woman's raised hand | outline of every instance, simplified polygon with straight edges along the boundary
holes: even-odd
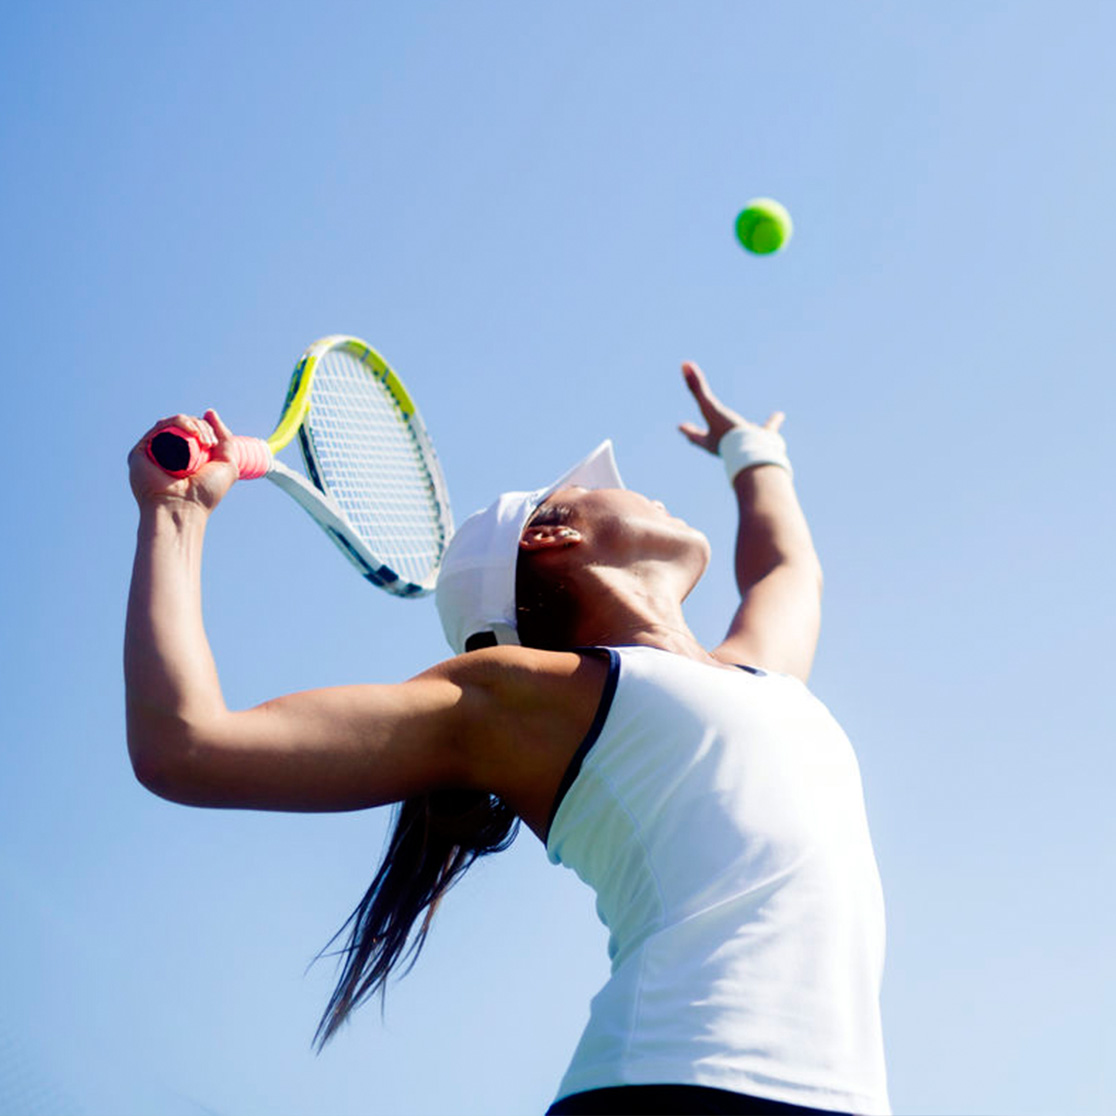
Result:
[[[691,362],[683,362],[682,369],[684,380],[696,401],[708,428],[704,430],[692,423],[681,423],[679,429],[692,443],[716,456],[721,439],[727,431],[736,427],[758,427],[723,404],[711,391],[704,373],[697,365]],[[762,425],[763,429],[777,432],[785,420],[783,412],[775,412]]]

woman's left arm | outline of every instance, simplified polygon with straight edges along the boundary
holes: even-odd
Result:
[[[790,470],[778,464],[757,464],[738,471],[733,481],[739,516],[734,566],[741,602],[734,615],[725,638],[713,653],[726,662],[747,664],[793,675],[806,682],[811,669],[820,631],[822,572],[807,523],[796,495]],[[734,428],[777,433],[785,417],[777,412],[762,426],[749,422],[717,400],[699,367],[688,363],[683,366],[684,377],[706,421],[707,430],[688,423],[680,428],[692,443],[716,455],[724,435]]]

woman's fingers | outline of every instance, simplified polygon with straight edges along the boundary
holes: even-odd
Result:
[[[720,404],[710,390],[706,376],[697,364],[687,361],[682,364],[683,373],[686,384],[693,395],[703,415],[708,421],[720,411]]]
[[[199,442],[205,445],[211,445],[216,443],[216,436],[210,424],[203,419],[193,415],[178,414],[160,421],[149,433],[148,437],[162,429],[172,426],[176,426],[195,436]]]
[[[215,410],[211,408],[205,412],[205,419],[214,431],[219,435],[221,439],[232,439],[234,436],[232,432],[226,425]]]
[[[214,459],[235,462],[236,456],[233,448],[234,436],[215,410],[209,408],[205,414],[206,425],[213,431],[215,436],[212,444],[215,450]]]
[[[720,402],[710,389],[707,379],[699,366],[689,360],[682,364],[683,376],[707,423],[709,429],[703,429],[693,423],[681,423],[677,429],[692,443],[712,453],[717,454],[721,439],[727,431],[735,427],[747,427],[755,430],[760,428]],[[761,428],[777,434],[785,421],[785,414],[779,410],[771,414]]]
[[[746,420],[726,406],[714,395],[702,370],[694,362],[688,361],[682,364],[683,374],[688,387],[693,395],[709,427],[709,431],[701,445],[715,453],[717,444],[725,432],[735,426],[746,425]]]
[[[702,448],[706,448],[708,436],[708,431],[702,429],[691,423],[684,423],[679,425],[678,429],[690,442]]]

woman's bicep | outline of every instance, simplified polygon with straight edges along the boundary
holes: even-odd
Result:
[[[390,803],[439,786],[469,784],[468,751],[461,746],[468,711],[478,699],[447,677],[423,676],[403,684],[340,687],[295,693],[240,712],[227,712],[201,724],[166,726],[169,739],[144,763],[136,763],[137,777],[156,794],[184,804],[215,807],[299,811],[347,811]]]

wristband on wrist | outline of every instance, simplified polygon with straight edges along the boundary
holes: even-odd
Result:
[[[723,461],[730,484],[741,471],[755,466],[768,464],[780,466],[793,476],[793,471],[788,458],[784,439],[775,431],[760,427],[734,427],[725,433],[718,444],[718,454]]]

